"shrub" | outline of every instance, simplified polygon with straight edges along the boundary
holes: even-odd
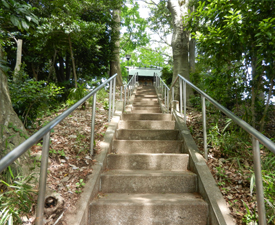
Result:
[[[22,80],[15,81],[9,80],[9,85],[11,100],[15,111],[24,124],[27,125],[31,123],[40,114],[44,111],[48,110],[55,103],[58,98],[63,92],[61,87],[57,87],[55,83],[48,83],[45,81],[37,81],[28,77],[28,75],[21,71]]]

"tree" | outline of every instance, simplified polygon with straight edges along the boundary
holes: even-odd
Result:
[[[115,8],[113,11],[113,18],[115,23],[114,23],[112,28],[113,32],[112,38],[115,44],[114,43],[113,53],[113,57],[110,63],[110,76],[111,76],[117,73],[116,81],[118,86],[122,86],[123,85],[122,81],[122,77],[120,65],[120,32],[121,14],[121,6],[118,7],[120,8]]]
[[[27,138],[27,132],[24,127],[21,121],[18,117],[16,113],[14,112],[10,98],[8,85],[7,82],[5,59],[3,49],[3,40],[0,40],[0,106],[1,110],[0,121],[0,155],[2,156],[12,149],[18,145]],[[2,0],[0,4],[0,13],[1,21],[0,26],[1,30],[7,33],[11,33],[11,31],[16,31],[17,28],[21,31],[28,29],[33,22],[37,24],[37,19],[32,12],[32,7],[24,2],[19,3],[12,0],[6,1]],[[19,162],[22,166],[27,159],[26,154],[20,158]]]
[[[189,31],[186,29],[187,23],[184,19],[188,16],[189,6],[189,1],[178,1],[168,0],[168,8],[170,12],[172,17],[173,31],[172,41],[173,57],[173,82],[179,74],[186,78],[188,80],[190,80],[189,70],[190,72],[189,63]],[[186,89],[186,97],[188,101],[190,95],[192,95],[192,89],[187,84]],[[175,93],[175,99],[179,99],[179,93],[177,90]]]
[[[171,0],[163,1],[155,2],[157,1],[149,1],[143,0],[148,4],[151,9],[150,21],[151,29],[155,32],[159,34],[160,40],[161,41],[157,41],[172,47],[173,63],[173,81],[175,80],[178,74],[180,74],[188,80],[190,79],[190,75],[189,52],[192,48],[192,53],[194,53],[194,47],[189,49],[189,32],[190,31],[186,30],[187,22],[186,18],[189,16],[190,9],[189,8],[189,1],[175,1]],[[179,99],[179,86],[176,82],[175,91],[175,99]],[[191,88],[187,86],[186,95],[187,93],[187,100],[189,97],[193,93]],[[167,42],[167,36],[172,32],[173,34],[171,44]],[[194,57],[192,61],[194,63]]]
[[[221,1],[215,0],[213,1],[199,1],[196,6],[197,10],[193,14],[191,30],[196,29],[195,33],[201,57],[211,65],[211,72],[217,79],[225,81],[223,85],[216,85],[215,89],[219,89],[219,87],[226,89],[230,88],[232,94],[237,84],[242,80],[245,90],[235,93],[235,98],[242,95],[242,100],[246,99],[250,105],[250,109],[247,113],[250,117],[251,126],[257,127],[257,121],[260,121],[260,129],[263,130],[263,125],[270,102],[270,98],[273,93],[274,75],[274,39],[274,2],[264,1],[229,1],[223,0]],[[220,77],[223,74],[226,79]],[[265,110],[261,110],[264,106]]]

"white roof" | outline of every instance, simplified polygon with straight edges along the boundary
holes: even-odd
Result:
[[[129,75],[133,75],[137,73],[138,73],[138,76],[150,76],[148,77],[152,76],[153,78],[154,74],[157,74],[159,76],[161,76],[162,73],[161,72],[162,68],[161,67],[155,68],[157,67],[149,68],[151,67],[147,68],[131,67],[127,67],[129,70]]]

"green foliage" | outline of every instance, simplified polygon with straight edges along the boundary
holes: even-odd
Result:
[[[257,213],[256,215],[255,211],[250,211],[250,210],[246,203],[242,200],[243,204],[245,207],[247,213],[245,214],[242,220],[244,222],[247,224],[253,222],[257,221]]]
[[[44,81],[36,81],[33,79],[29,79],[27,75],[21,70],[23,81],[18,81],[14,82],[10,79],[9,82],[10,94],[14,110],[15,110],[19,117],[25,125],[29,124],[32,121],[38,116],[40,112],[48,109],[53,106],[59,95],[63,93],[62,88],[58,87],[53,83],[47,83]]]
[[[30,184],[34,178],[32,174],[24,178],[19,176],[14,179],[10,184],[0,179],[1,194],[0,195],[0,224],[7,224],[7,222],[13,221],[16,224],[21,224],[22,222],[20,218],[20,215],[25,213],[26,214],[30,212],[35,196],[36,192],[33,188],[31,184]],[[10,225],[14,223],[9,223]]]
[[[109,96],[109,92],[108,92],[103,88],[101,89],[97,92],[97,100],[102,103],[107,99],[108,101]]]
[[[266,111],[262,109],[265,107],[265,100],[260,95],[274,95],[270,89],[273,85],[275,77],[273,66],[275,35],[274,26],[275,22],[274,18],[273,1],[238,1],[216,0],[202,0],[195,2],[196,10],[189,19],[189,28],[197,42],[198,56],[198,64],[204,65],[199,67],[200,83],[203,89],[208,92],[210,96],[216,99],[225,106],[231,109],[241,104],[246,104],[246,108],[250,108],[250,112],[247,122],[251,122],[253,126],[256,126],[255,121],[264,121]]]
[[[162,75],[161,77],[167,85],[171,85],[172,81],[173,73],[172,69],[166,66],[164,68],[163,66],[162,72],[161,70],[162,74]]]
[[[80,100],[84,97],[89,93],[89,91],[86,87],[87,84],[85,83],[79,84],[78,82],[77,86],[79,87],[70,89],[70,93],[69,93],[67,102],[66,102],[69,106],[74,104]],[[85,108],[85,105],[84,104],[81,106]]]
[[[143,18],[140,17],[139,12],[139,7],[138,2],[134,3],[132,7],[129,7],[126,5],[123,6],[121,12],[122,23],[122,27],[126,28],[126,32],[123,33],[121,40],[121,46],[125,52],[131,52],[135,50],[136,48],[140,46],[144,46],[149,43],[149,39],[147,33],[146,34],[145,30],[147,27],[147,20]]]
[[[8,29],[13,26],[17,27],[18,29],[22,31],[24,30],[28,30],[30,26],[38,25],[38,19],[36,15],[34,15],[32,11],[35,9],[29,4],[26,4],[26,3],[22,1],[6,0],[1,0],[0,5],[0,19],[1,17],[0,27],[4,30]]]
[[[83,192],[80,190],[80,189],[85,186],[85,184],[83,180],[84,179],[80,179],[80,181],[76,183],[77,190],[74,192],[79,193]]]
[[[271,152],[262,157],[262,176],[264,191],[265,204],[266,212],[268,223],[270,223],[274,222],[275,216],[275,182],[274,184],[275,179],[275,175],[274,171],[275,167],[275,155]],[[251,177],[250,184],[250,189],[251,195],[255,189],[255,184],[256,186],[255,179],[255,174],[253,173]],[[247,215],[245,215],[245,219],[246,219],[251,216],[247,209]]]

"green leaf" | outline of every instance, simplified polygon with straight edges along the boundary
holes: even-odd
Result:
[[[22,20],[22,25],[25,30],[28,30],[29,29],[29,25],[27,24],[25,20]]]
[[[4,0],[2,0],[2,2],[6,8],[10,9],[10,5]]]
[[[17,27],[21,26],[20,25],[20,23],[18,19],[18,18],[12,15],[11,15],[10,19],[13,25]]]

